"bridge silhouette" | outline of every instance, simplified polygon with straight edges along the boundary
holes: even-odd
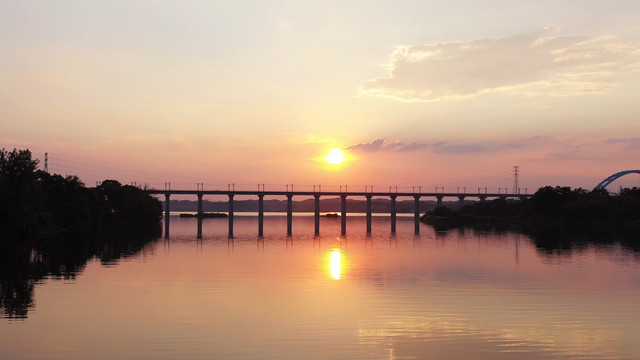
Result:
[[[371,235],[372,204],[372,197],[387,197],[391,199],[389,212],[390,216],[390,230],[392,234],[396,234],[396,217],[397,213],[396,202],[397,197],[414,197],[414,234],[420,234],[420,215],[419,202],[420,198],[436,198],[437,206],[441,206],[444,198],[457,198],[462,206],[466,198],[474,198],[484,201],[491,198],[506,198],[524,199],[532,196],[531,194],[507,193],[506,188],[504,193],[488,193],[485,187],[485,192],[472,193],[446,192],[415,192],[333,191],[271,191],[259,190],[255,191],[237,190],[202,190],[199,185],[197,190],[173,190],[167,189],[163,190],[151,189],[146,190],[149,194],[165,196],[164,222],[165,228],[165,238],[169,238],[170,228],[170,196],[175,195],[196,195],[198,200],[197,210],[198,226],[197,237],[202,239],[202,197],[208,195],[228,196],[228,237],[233,239],[234,213],[234,196],[258,196],[258,236],[262,237],[264,233],[264,205],[263,201],[265,196],[287,196],[287,236],[292,236],[293,197],[313,197],[315,201],[314,219],[315,223],[314,232],[317,237],[320,233],[320,197],[325,196],[339,196],[341,200],[341,235],[346,235],[347,223],[347,197],[366,197],[366,234]]]
[[[616,180],[626,175],[631,174],[640,174],[640,170],[624,170],[611,175],[603,180],[594,188],[597,189],[605,189],[605,188]]]
[[[387,197],[391,199],[389,212],[390,216],[390,230],[393,235],[396,231],[396,217],[397,213],[396,202],[397,197],[414,197],[414,233],[419,235],[420,227],[420,215],[419,202],[420,198],[436,198],[437,206],[441,206],[444,198],[457,198],[462,206],[466,198],[474,198],[484,201],[491,198],[506,198],[525,199],[530,197],[534,194],[522,194],[519,189],[512,193],[508,193],[508,190],[489,193],[486,187],[484,194],[479,187],[477,193],[457,192],[444,192],[411,192],[385,191],[370,191],[354,191],[337,191],[316,191],[315,186],[313,191],[293,191],[293,185],[285,191],[264,191],[264,184],[261,191],[259,185],[257,191],[239,190],[232,189],[224,190],[203,190],[202,184],[198,184],[198,190],[171,190],[170,187],[163,190],[153,189],[147,189],[146,192],[153,195],[165,195],[164,219],[165,231],[165,237],[169,238],[170,222],[170,195],[196,195],[198,200],[197,212],[198,226],[197,238],[202,238],[202,199],[204,195],[228,196],[228,237],[233,239],[234,213],[234,196],[258,196],[258,236],[262,237],[264,233],[264,205],[263,201],[265,196],[287,196],[287,236],[292,236],[292,220],[293,208],[292,204],[294,196],[313,197],[315,201],[314,217],[315,223],[314,232],[317,237],[320,233],[320,197],[325,196],[339,196],[341,200],[341,235],[346,235],[348,209],[347,208],[347,197],[366,197],[366,234],[371,235],[372,203],[372,197]],[[640,170],[624,170],[611,175],[599,183],[594,189],[604,189],[616,180],[628,174],[640,174]]]

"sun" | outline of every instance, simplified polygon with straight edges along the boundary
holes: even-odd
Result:
[[[324,159],[327,163],[332,164],[340,164],[346,160],[346,158],[345,154],[342,150],[335,148],[330,150],[329,151],[327,155]]]

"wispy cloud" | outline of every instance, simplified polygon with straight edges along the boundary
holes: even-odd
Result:
[[[381,139],[377,139],[370,142],[354,144],[346,148],[347,150],[351,150],[368,152],[372,152],[382,150],[388,148],[384,143],[384,139],[380,138]]]
[[[610,138],[605,141],[606,144],[611,145],[621,145],[628,149],[635,150],[640,149],[640,138]]]
[[[557,142],[549,137],[539,136],[522,139],[517,142],[487,141],[480,141],[482,142],[461,140],[455,141],[437,141],[432,143],[426,142],[415,142],[407,143],[399,141],[387,142],[384,138],[380,138],[367,142],[358,143],[347,147],[346,150],[366,152],[404,152],[421,150],[425,150],[441,154],[456,154],[479,153],[485,153],[503,151],[516,151],[522,149],[538,147],[542,145],[548,145]]]
[[[401,144],[403,145],[398,144],[397,151],[403,152],[404,151],[410,151],[428,148],[430,145],[426,143],[423,143],[413,142],[409,144]]]
[[[369,152],[382,151],[390,151],[401,152],[410,151],[428,148],[430,145],[425,142],[415,142],[409,143],[399,142],[395,142],[387,143],[383,138],[379,138],[371,141],[372,142],[367,142],[355,144],[347,147],[346,150]]]
[[[614,37],[592,38],[581,36],[547,36],[549,29],[529,34],[524,34],[501,39],[486,39],[463,43],[440,43],[418,46],[400,46],[391,54],[390,75],[370,80],[360,88],[362,93],[371,96],[382,96],[415,102],[467,97],[489,92],[502,91],[530,96],[545,94],[556,96],[567,96],[607,92],[616,86],[612,75],[631,70],[631,66],[640,63],[640,47],[630,44],[616,42]]]
[[[480,143],[464,144],[449,144],[445,143],[439,146],[433,148],[436,153],[449,154],[455,154],[478,153],[483,153],[488,151],[489,147],[485,144]]]

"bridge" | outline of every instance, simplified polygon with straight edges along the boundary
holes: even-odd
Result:
[[[320,233],[320,197],[325,196],[339,196],[341,200],[341,235],[346,235],[347,221],[347,197],[366,197],[366,234],[371,235],[372,206],[371,202],[373,197],[387,197],[391,199],[390,210],[390,228],[392,234],[396,234],[396,198],[401,197],[414,198],[414,227],[415,235],[419,234],[420,217],[419,200],[424,197],[437,199],[437,205],[441,206],[444,198],[457,198],[462,206],[466,198],[474,198],[484,201],[489,198],[509,198],[524,199],[532,196],[531,194],[507,193],[506,188],[504,193],[487,193],[485,187],[485,192],[472,193],[418,192],[394,192],[324,191],[264,191],[264,186],[262,191],[218,190],[159,190],[154,189],[146,190],[151,195],[165,195],[165,237],[169,238],[170,210],[170,195],[196,195],[198,200],[197,212],[198,224],[197,238],[202,238],[202,199],[204,195],[228,196],[228,237],[233,239],[234,211],[234,196],[258,196],[258,236],[262,237],[264,233],[264,211],[263,200],[265,196],[287,196],[287,236],[292,236],[292,200],[294,196],[313,197],[315,201],[314,205],[315,233],[317,237]]]
[[[626,175],[631,174],[640,174],[640,170],[624,170],[626,171],[621,171],[609,176],[599,183],[595,188],[596,189],[604,189],[613,182],[618,179]]]

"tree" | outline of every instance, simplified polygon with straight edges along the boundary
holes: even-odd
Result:
[[[14,149],[11,153],[3,148],[0,152],[0,236],[4,242],[11,241],[18,237],[25,241],[41,231],[41,221],[40,212],[42,208],[42,195],[36,182],[36,172],[38,161],[31,158],[31,151]]]

